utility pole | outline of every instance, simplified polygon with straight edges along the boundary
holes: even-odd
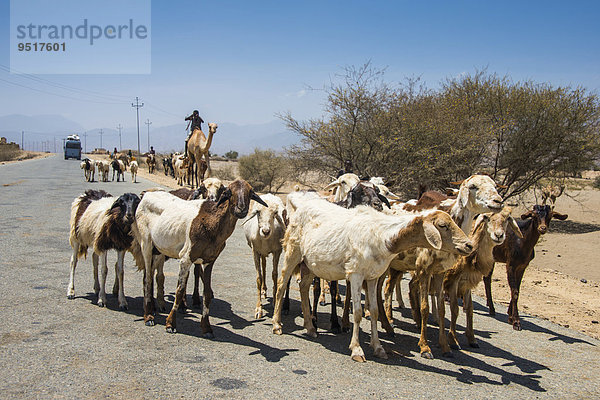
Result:
[[[22,129],[22,135],[21,146],[21,150],[24,150],[24,132]]]
[[[84,131],[84,135],[83,133],[84,139],[84,153],[87,153],[87,131]]]
[[[148,146],[147,150],[150,151],[150,139],[149,130],[150,126],[152,123],[148,118],[147,121],[144,123],[147,125],[148,131]]]
[[[117,128],[119,132],[119,151],[122,151],[121,134],[122,127],[120,123],[117,127]]]
[[[101,149],[103,148],[102,139],[103,131],[104,130],[100,129],[100,147]]]
[[[138,151],[138,158],[141,153],[140,146],[139,127],[139,108],[143,107],[145,103],[139,103],[139,99],[136,95],[135,101],[135,105],[134,103],[132,103],[132,107],[136,108],[137,126],[137,133]]]

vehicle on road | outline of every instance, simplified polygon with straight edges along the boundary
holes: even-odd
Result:
[[[66,160],[69,158],[76,158],[77,160],[81,160],[81,143],[80,139],[78,135],[70,135],[65,139],[64,150],[64,159]]]

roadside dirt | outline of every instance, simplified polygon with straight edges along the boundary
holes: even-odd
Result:
[[[49,157],[54,155],[54,153],[39,152],[29,151],[23,151],[16,159],[8,161],[4,161],[0,162],[0,165],[10,164],[22,161]]]

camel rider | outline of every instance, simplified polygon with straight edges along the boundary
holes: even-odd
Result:
[[[187,154],[187,150],[188,142],[191,136],[195,129],[197,129],[201,130],[201,125],[204,121],[203,120],[199,115],[199,111],[198,110],[194,110],[192,114],[184,119],[191,122],[187,124],[189,128],[189,133],[185,141],[185,147],[184,154],[188,155]]]

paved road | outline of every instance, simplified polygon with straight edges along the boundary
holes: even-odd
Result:
[[[126,313],[118,311],[115,296],[109,295],[107,308],[96,307],[92,287],[91,260],[80,262],[76,275],[76,300],[66,300],[70,251],[68,240],[69,207],[72,200],[87,188],[102,188],[117,196],[128,191],[138,192],[155,185],[145,180],[138,183],[85,183],[78,162],[51,158],[0,166],[0,316],[3,323],[0,328],[0,398],[213,398],[224,396],[235,398],[425,398],[445,397],[478,398],[597,398],[600,394],[600,342],[544,320],[524,316],[522,332],[514,332],[503,314],[494,319],[486,316],[484,309],[476,304],[475,327],[481,349],[456,352],[454,359],[443,359],[434,344],[434,360],[421,359],[418,352],[416,330],[407,312],[397,313],[399,328],[394,339],[382,338],[391,359],[384,361],[375,359],[368,345],[368,324],[364,322],[361,341],[369,362],[361,364],[350,361],[348,347],[349,335],[333,335],[326,332],[327,314],[321,314],[320,336],[315,340],[303,336],[300,317],[284,317],[284,336],[271,335],[271,319],[253,320],[255,276],[251,256],[240,229],[236,230],[215,266],[213,281],[215,296],[211,313],[216,340],[207,340],[200,337],[198,309],[179,315],[178,334],[170,335],[164,331],[165,314],[158,315],[156,327],[145,327],[142,320],[142,277],[135,269],[130,257],[126,258],[125,288],[130,308]],[[166,287],[171,302],[176,282],[177,262],[169,261],[166,266]],[[292,315],[299,315],[299,303],[292,300]],[[429,329],[431,343],[436,343],[437,329]],[[115,254],[109,254],[109,264],[114,263]],[[109,268],[109,288],[114,277]]]

